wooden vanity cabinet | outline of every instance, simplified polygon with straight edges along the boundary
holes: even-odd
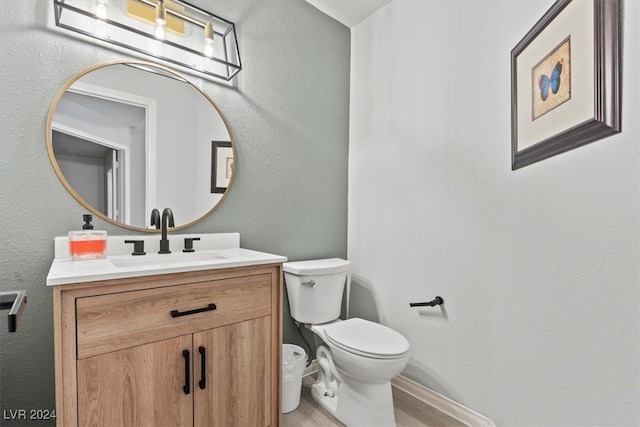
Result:
[[[159,275],[58,286],[54,287],[54,314],[57,422],[59,426],[261,426],[278,426],[280,421],[281,335],[281,263],[248,267]]]

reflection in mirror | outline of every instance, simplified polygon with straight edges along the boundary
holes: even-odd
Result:
[[[62,88],[51,106],[47,126],[47,146],[52,164],[63,184],[80,203],[102,218],[131,229],[150,229],[150,211],[170,207],[174,214],[177,228],[183,228],[202,219],[216,208],[225,196],[232,181],[235,161],[235,151],[226,122],[215,103],[199,89],[181,76],[164,67],[142,62],[119,62],[101,65],[82,72]],[[224,171],[219,160],[220,151],[215,148],[221,142],[230,147],[225,153]],[[224,185],[213,191],[212,180],[222,176]]]

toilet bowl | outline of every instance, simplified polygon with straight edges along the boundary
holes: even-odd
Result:
[[[347,280],[350,263],[344,259],[328,259],[285,263],[283,267],[292,317],[298,322],[303,324],[315,334],[317,345],[318,379],[312,387],[312,397],[339,420],[348,426],[395,426],[390,380],[401,372],[408,362],[410,345],[402,335],[386,326],[359,318],[343,320],[338,319],[345,285]]]
[[[409,354],[409,343],[403,336],[386,326],[359,318],[352,318],[344,321],[338,320],[327,324],[313,325],[310,328],[323,342],[330,349],[337,368],[342,374],[360,381],[377,384],[388,382],[402,371],[408,362]]]

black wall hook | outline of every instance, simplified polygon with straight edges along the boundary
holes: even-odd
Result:
[[[443,297],[437,296],[433,300],[428,302],[410,303],[409,306],[412,307],[433,306],[440,305],[444,303]]]

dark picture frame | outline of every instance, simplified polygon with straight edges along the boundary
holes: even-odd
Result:
[[[569,0],[557,0],[545,14],[511,51],[511,127],[512,171],[620,132],[621,128],[621,0],[596,0],[576,2]],[[572,85],[586,75],[583,80],[589,84],[591,70],[593,74],[593,84],[571,87],[570,99],[564,99],[552,108],[548,108],[540,118],[532,114],[533,102],[536,96],[552,99],[563,83]],[[580,28],[590,24],[572,16],[582,17],[576,11],[580,7],[593,7],[593,54],[581,48],[581,44],[590,46],[584,34]],[[566,67],[553,68],[553,64],[563,63],[561,59],[551,58],[557,48],[567,37],[571,37],[571,75],[567,74]],[[534,82],[534,67],[546,67],[544,77],[539,70]],[[587,113],[581,116],[579,112],[583,110]],[[549,64],[543,63],[549,57]]]
[[[211,170],[211,193],[225,193],[231,179],[235,165],[234,162],[234,155],[232,145],[230,141],[212,141]]]

